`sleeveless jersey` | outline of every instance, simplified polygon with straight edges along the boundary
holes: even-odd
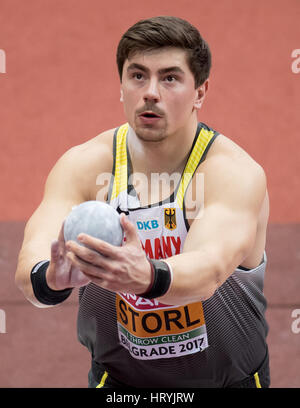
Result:
[[[93,361],[101,365],[115,379],[126,385],[136,387],[225,387],[242,380],[256,370],[266,356],[267,350],[266,337],[269,329],[265,319],[266,302],[263,292],[264,275],[267,260],[265,252],[262,262],[257,268],[246,271],[238,267],[208,300],[180,306],[162,304],[155,299],[149,300],[136,295],[111,292],[91,283],[79,290],[78,340],[89,349]],[[200,163],[204,160],[209,149],[219,133],[199,122],[192,147],[185,168],[175,189],[168,198],[155,204],[141,207],[137,194],[131,183],[132,166],[127,145],[129,126],[125,124],[117,129],[114,136],[114,157],[113,172],[107,202],[120,212],[125,212],[135,226],[146,254],[151,258],[162,259],[181,253],[189,226],[186,218],[185,205],[185,192]]]

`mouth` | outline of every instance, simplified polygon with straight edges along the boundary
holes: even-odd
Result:
[[[139,116],[139,117],[147,119],[158,119],[162,117],[158,114],[152,111],[144,111],[146,112],[142,112]]]

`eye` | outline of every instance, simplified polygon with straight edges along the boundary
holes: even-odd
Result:
[[[172,75],[169,75],[165,77],[165,81],[168,82],[173,82],[177,79]]]
[[[135,79],[140,80],[143,78],[143,74],[141,73],[133,73],[132,77]]]

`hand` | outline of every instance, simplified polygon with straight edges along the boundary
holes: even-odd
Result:
[[[54,290],[62,290],[67,288],[80,287],[85,285],[89,283],[90,279],[80,271],[77,267],[73,266],[70,260],[67,255],[67,252],[64,239],[64,222],[59,233],[58,240],[54,241],[51,247],[51,258],[49,266],[46,273],[46,277],[47,283],[50,288]]]
[[[126,237],[125,243],[121,247],[114,246],[102,240],[98,239],[86,234],[81,234],[77,237],[82,243],[88,246],[88,248],[78,244],[74,241],[68,241],[66,245],[68,252],[68,257],[73,267],[78,269],[94,283],[106,289],[116,292],[135,293],[135,294],[144,293],[150,285],[151,273],[151,266],[142,247],[139,237],[134,226],[128,219],[125,214],[121,214],[120,221]]]

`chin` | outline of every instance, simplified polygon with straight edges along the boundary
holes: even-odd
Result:
[[[164,140],[167,136],[166,129],[164,128],[159,128],[159,129],[152,127],[138,126],[134,128],[134,130],[136,134],[139,139],[145,142],[159,142]]]
[[[145,130],[139,131],[139,129],[136,133],[137,137],[141,140],[145,142],[159,142],[163,141],[166,137],[166,135],[164,132],[158,131],[151,131]]]

